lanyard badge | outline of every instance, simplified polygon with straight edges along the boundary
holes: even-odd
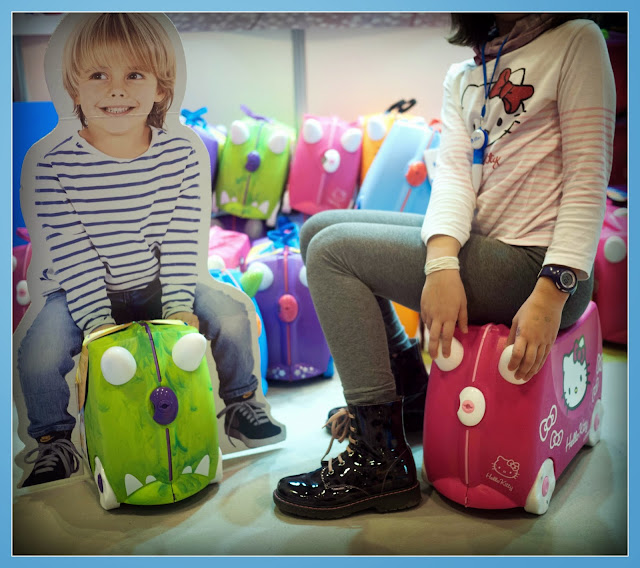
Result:
[[[507,35],[503,41],[497,53],[493,70],[490,81],[487,83],[487,73],[485,55],[485,49],[486,43],[482,45],[481,51],[483,71],[484,89],[484,100],[481,112],[480,126],[474,131],[471,137],[471,145],[473,149],[473,157],[471,170],[473,187],[476,192],[479,190],[482,180],[482,172],[485,150],[488,145],[489,138],[489,134],[488,130],[484,128],[484,124],[486,112],[486,107],[489,93],[498,65],[502,50],[509,36]]]

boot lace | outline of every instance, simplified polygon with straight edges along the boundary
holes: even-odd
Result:
[[[217,414],[217,419],[228,413],[229,414],[228,421],[225,422],[225,432],[232,446],[235,446],[229,433],[229,429],[236,414],[238,413],[253,425],[259,425],[271,422],[264,409],[266,404],[251,400],[237,402],[231,403],[224,408],[221,412]]]
[[[330,426],[331,434],[331,438],[329,446],[322,458],[322,461],[328,455],[332,447],[334,441],[336,440],[340,443],[348,438],[350,444],[356,445],[357,441],[350,435],[357,431],[352,425],[351,421],[355,419],[353,415],[349,413],[346,407],[343,407],[332,416],[328,420],[323,427]],[[333,473],[333,457],[328,460],[328,470],[330,474]],[[345,451],[350,458],[355,453],[348,444]],[[339,464],[343,465],[345,462],[342,456],[343,452],[336,457]]]
[[[29,464],[35,463],[33,471],[37,475],[53,470],[60,461],[65,469],[66,477],[70,477],[73,473],[78,472],[81,456],[71,441],[64,438],[45,444],[41,444],[36,448],[30,451],[24,458],[24,462]]]

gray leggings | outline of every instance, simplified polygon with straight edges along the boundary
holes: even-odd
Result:
[[[406,335],[391,306],[390,300],[419,312],[426,256],[426,248],[421,239],[423,216],[414,214],[363,210],[331,210],[314,215],[304,223],[301,232],[301,251],[306,264],[309,287],[315,307],[342,382],[345,399],[349,404],[378,404],[398,399],[389,361],[389,343],[401,341]],[[469,324],[501,323],[510,327],[513,317],[532,291],[545,255],[545,248],[512,246],[488,237],[472,235],[459,254],[461,276],[467,296]],[[576,322],[590,301],[593,285],[592,277],[586,281],[581,281],[575,294],[567,301],[562,316],[561,329]]]

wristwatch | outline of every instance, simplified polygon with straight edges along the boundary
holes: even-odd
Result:
[[[568,267],[556,265],[544,265],[538,274],[538,278],[542,277],[546,277],[552,280],[556,287],[561,291],[572,295],[576,290],[578,281],[575,272]]]

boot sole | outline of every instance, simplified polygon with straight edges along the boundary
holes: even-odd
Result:
[[[318,508],[296,505],[284,500],[274,491],[273,498],[278,509],[285,513],[301,517],[325,520],[341,518],[370,509],[375,509],[378,513],[383,513],[406,509],[416,506],[421,502],[422,497],[419,482],[410,488],[378,496],[370,497],[349,504],[336,507],[326,507]]]

